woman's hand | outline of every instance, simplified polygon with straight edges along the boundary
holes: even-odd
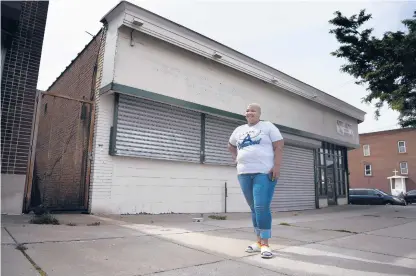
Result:
[[[280,168],[279,168],[276,166],[274,166],[270,171],[271,177],[272,179],[270,180],[274,181],[280,177]]]

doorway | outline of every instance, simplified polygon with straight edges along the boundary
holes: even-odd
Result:
[[[25,212],[39,206],[50,211],[84,211],[88,209],[89,174],[90,162],[88,157],[91,149],[91,124],[93,105],[91,101],[50,94],[43,92],[38,95],[36,110],[35,128],[36,138],[34,142],[35,146],[32,152],[31,177],[28,181],[25,199]]]
[[[347,182],[348,179],[346,161],[347,155],[347,151],[345,147],[323,142],[322,147],[316,150],[315,170],[316,178],[316,188],[318,200],[326,200],[329,205],[338,205],[338,198],[346,198]]]

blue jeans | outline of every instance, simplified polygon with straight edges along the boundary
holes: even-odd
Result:
[[[251,209],[253,226],[254,226],[256,234],[263,239],[267,239],[271,238],[271,228],[272,218],[270,206],[274,193],[275,187],[277,183],[277,180],[271,181],[268,174],[257,173],[255,174],[241,174],[237,176],[243,193],[246,200]]]

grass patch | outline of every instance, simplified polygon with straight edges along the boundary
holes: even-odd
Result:
[[[217,220],[226,220],[227,217],[226,216],[216,215],[212,215],[208,216],[210,219]]]
[[[20,251],[24,251],[28,249],[24,244],[18,244],[16,247],[16,249]]]
[[[86,225],[88,226],[99,226],[100,224],[100,222],[96,222],[92,223]]]
[[[284,222],[282,222],[278,225],[287,226],[293,226],[291,224]]]
[[[47,224],[56,225],[60,225],[60,224],[59,220],[55,218],[55,217],[50,214],[44,214],[40,215],[35,215],[30,221],[31,224]]]
[[[367,214],[369,215],[364,215],[362,216],[373,217],[380,217],[380,215],[375,215]]]
[[[77,226],[77,224],[75,223],[74,223],[71,222],[65,225],[69,226]]]

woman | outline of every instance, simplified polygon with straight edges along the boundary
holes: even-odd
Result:
[[[230,137],[228,148],[237,164],[238,179],[243,193],[246,200],[251,209],[253,225],[257,236],[257,242],[249,246],[245,251],[250,253],[260,252],[262,258],[271,258],[273,255],[269,246],[269,240],[271,236],[271,226],[272,218],[270,208],[270,204],[273,198],[275,186],[280,175],[280,169],[282,157],[282,152],[284,144],[282,136],[278,128],[270,122],[264,121],[260,121],[261,111],[261,107],[257,104],[252,103],[247,107],[245,115],[247,123],[236,128]]]

